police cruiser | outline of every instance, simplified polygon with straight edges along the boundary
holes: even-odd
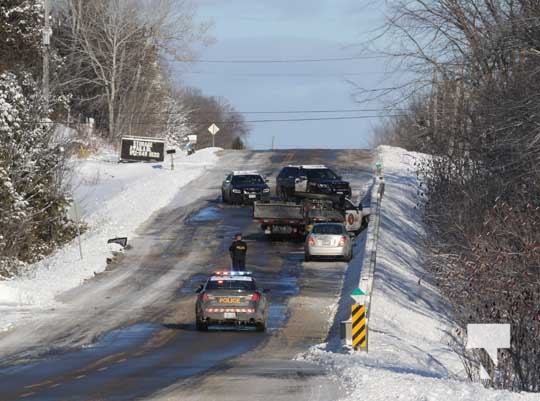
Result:
[[[268,310],[267,289],[260,290],[250,272],[242,271],[217,271],[202,285],[197,289],[196,314],[196,328],[201,331],[206,331],[210,325],[253,326],[259,331],[266,331]]]
[[[227,176],[222,183],[222,199],[224,203],[237,204],[249,204],[257,201],[268,202],[270,199],[270,189],[267,183],[267,179],[262,175],[256,171],[234,171],[227,175]]]

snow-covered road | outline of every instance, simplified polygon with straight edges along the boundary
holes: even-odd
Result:
[[[339,295],[346,264],[342,262],[310,263],[303,265],[302,244],[291,242],[268,243],[248,208],[221,205],[218,191],[226,172],[246,166],[275,174],[284,163],[331,163],[345,166],[343,175],[354,182],[356,188],[362,188],[369,179],[369,151],[293,151],[270,152],[225,152],[217,164],[179,191],[169,204],[157,212],[139,228],[125,257],[82,285],[57,296],[54,309],[43,309],[14,329],[0,336],[0,386],[2,393],[14,397],[27,395],[27,399],[49,400],[78,398],[83,399],[131,399],[141,395],[147,395],[166,387],[175,394],[181,388],[182,399],[216,399],[217,391],[239,375],[253,378],[227,392],[230,400],[249,399],[271,394],[274,399],[291,399],[288,390],[295,388],[295,400],[324,400],[339,391],[339,383],[327,379],[324,370],[305,362],[291,361],[291,356],[324,339]],[[226,250],[236,230],[242,230],[250,242],[248,262],[262,285],[273,290],[268,333],[219,332],[197,333],[193,323],[193,289],[198,280],[229,261]],[[184,385],[202,378],[210,383],[198,389]],[[185,192],[198,201],[185,204]],[[285,380],[289,383],[285,389],[275,385]]]
[[[368,353],[352,352],[339,342],[338,321],[348,319],[349,292],[356,286],[363,255],[360,248],[348,268],[342,263],[302,262],[301,244],[269,244],[259,238],[248,211],[242,208],[217,208],[216,198],[225,171],[244,165],[263,170],[292,162],[337,162],[351,170],[343,175],[359,184],[367,184],[366,154],[330,151],[226,153],[218,159],[214,152],[199,153],[199,159],[177,160],[178,170],[155,169],[150,165],[121,165],[89,160],[78,173],[82,183],[77,192],[91,229],[85,234],[85,244],[94,243],[96,251],[89,269],[78,259],[76,242],[45,261],[35,276],[0,284],[0,290],[10,288],[12,292],[3,292],[3,320],[17,324],[0,335],[0,356],[17,355],[16,362],[51,350],[61,350],[45,357],[41,363],[9,366],[2,371],[14,394],[25,394],[16,380],[27,381],[32,389],[29,399],[56,399],[57,394],[80,395],[83,400],[102,394],[115,394],[121,399],[143,393],[150,400],[301,400],[461,400],[525,401],[539,400],[536,394],[517,394],[491,390],[467,381],[461,364],[452,348],[451,334],[454,328],[448,307],[424,270],[421,240],[423,229],[414,160],[424,156],[383,146],[379,149],[386,181],[371,314]],[[251,264],[274,291],[271,331],[263,337],[242,333],[197,333],[192,327],[192,280],[223,262],[228,239],[239,226],[250,230],[253,239]],[[118,235],[133,236],[134,246],[119,263],[78,287],[78,283],[105,268],[103,245],[107,238]],[[99,342],[80,351],[71,347],[93,343],[97,337]],[[307,348],[327,336],[327,342]],[[357,248],[363,247],[363,238],[357,239]],[[85,193],[94,185],[102,189]],[[106,392],[95,385],[106,383]],[[44,380],[34,385],[38,376]],[[48,372],[53,368],[63,373]]]

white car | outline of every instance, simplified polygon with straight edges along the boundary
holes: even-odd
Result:
[[[309,261],[316,257],[328,257],[350,261],[353,256],[353,242],[343,223],[315,223],[307,236],[305,243],[305,261]]]

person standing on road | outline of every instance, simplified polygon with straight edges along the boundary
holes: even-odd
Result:
[[[245,270],[245,261],[247,249],[247,244],[242,239],[242,233],[237,233],[234,240],[229,248],[230,255],[232,260],[232,269],[235,270],[241,270],[241,271]]]

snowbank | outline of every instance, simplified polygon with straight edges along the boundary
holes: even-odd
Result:
[[[83,259],[80,258],[78,242],[75,240],[52,255],[32,266],[31,273],[24,277],[0,282],[0,332],[9,328],[13,319],[13,312],[8,319],[4,312],[19,308],[21,316],[35,308],[49,308],[55,304],[55,296],[79,285],[85,280],[104,270],[110,251],[106,245],[107,239],[118,236],[127,236],[128,240],[133,237],[138,226],[150,217],[152,213],[169,203],[182,187],[202,174],[206,168],[215,165],[218,159],[216,152],[218,148],[203,149],[188,157],[183,152],[175,155],[174,170],[170,169],[169,158],[163,163],[117,163],[117,156],[111,150],[85,160],[73,160],[74,168],[72,183],[77,211],[89,228],[82,236]]]
[[[423,234],[420,211],[416,208],[418,187],[415,171],[414,161],[425,156],[396,148],[381,146],[378,150],[382,161],[386,185],[382,206],[380,235],[377,253],[369,336],[369,353],[360,353],[341,348],[335,339],[314,348],[298,358],[316,362],[329,368],[340,380],[344,381],[348,391],[347,400],[443,400],[538,400],[538,394],[519,394],[485,389],[482,385],[467,382],[461,363],[452,349],[451,333],[454,327],[448,315],[448,309],[435,288],[424,274],[419,240]]]

